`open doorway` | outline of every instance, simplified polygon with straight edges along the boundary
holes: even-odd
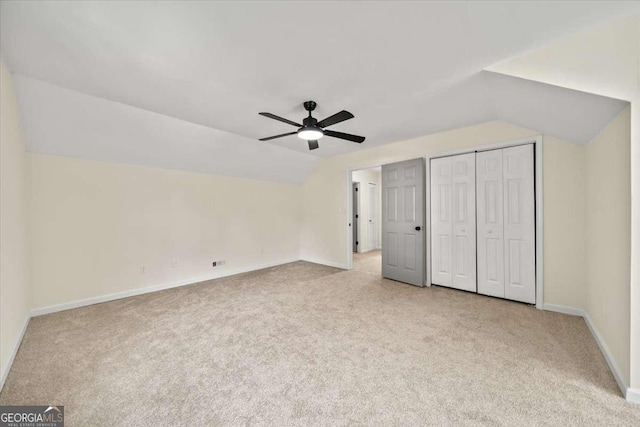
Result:
[[[374,167],[351,172],[352,224],[352,269],[372,274],[381,275],[381,168]]]

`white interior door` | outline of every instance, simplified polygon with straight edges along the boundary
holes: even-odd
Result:
[[[503,149],[503,159],[504,221],[505,285],[504,298],[534,304],[535,300],[535,213],[533,144],[520,146]]]
[[[504,210],[503,199],[503,151],[501,149],[476,153],[476,187],[477,209],[477,291],[482,294],[504,298],[505,294],[504,277],[504,229],[503,214]]]
[[[375,250],[378,246],[378,222],[377,218],[378,206],[378,191],[376,183],[369,183],[369,218],[368,222],[369,230],[369,238],[370,250]]]
[[[443,286],[451,286],[453,281],[452,274],[452,240],[451,195],[451,157],[431,159],[430,165],[431,223],[431,283]]]
[[[476,213],[475,200],[475,152],[467,154],[440,158],[431,160],[431,254],[432,260],[431,269],[432,284],[476,292],[476,242],[475,217]]]
[[[477,288],[476,283],[476,223],[475,152],[451,157],[452,195],[452,248],[452,287],[463,290],[475,292]]]
[[[382,167],[382,276],[388,278],[423,287],[424,281],[424,239],[423,222],[424,214],[423,210],[424,202],[424,159],[414,159],[407,161],[384,165]]]

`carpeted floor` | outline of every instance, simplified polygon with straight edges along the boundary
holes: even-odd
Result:
[[[353,269],[355,270],[380,276],[381,274],[382,259],[381,250],[374,250],[369,252],[361,253],[353,253]]]
[[[640,425],[640,408],[623,400],[597,346],[581,318],[541,311],[526,305],[437,287],[419,288],[387,280],[360,270],[344,271],[301,261],[265,270],[34,318],[29,327],[0,398],[0,404],[64,404],[67,426],[252,425],[299,426],[316,425]]]

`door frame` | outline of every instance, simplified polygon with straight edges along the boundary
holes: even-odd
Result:
[[[431,196],[430,191],[431,179],[430,163],[431,159],[475,152],[492,150],[534,143],[535,199],[535,217],[536,225],[535,229],[536,279],[536,308],[542,310],[543,306],[544,288],[543,250],[544,246],[543,201],[543,135],[529,137],[497,143],[474,146],[462,149],[443,151],[426,155],[425,169],[426,189],[425,203],[426,227],[426,277],[426,286],[431,287],[431,225],[430,204]]]
[[[361,225],[360,221],[361,209],[360,191],[361,183],[356,181],[352,183],[352,204],[354,198],[353,196],[355,192],[356,186],[358,189],[356,199],[358,218],[354,218],[354,212],[352,207],[351,215],[352,223],[352,227],[356,226],[356,241],[359,243],[361,240]],[[353,250],[353,232],[351,233],[352,239],[351,244]],[[361,246],[355,248],[358,254]]]
[[[367,182],[368,187],[369,207],[369,216],[367,224],[369,228],[368,230],[369,238],[369,244],[368,251],[372,251],[378,249],[379,244],[381,240],[381,236],[379,236],[378,229],[380,227],[378,215],[378,210],[380,210],[379,201],[380,197],[379,191],[380,191],[378,183]],[[370,218],[375,215],[376,220],[374,229],[376,238],[375,245],[373,244],[372,237],[372,231],[371,222]],[[375,198],[372,199],[371,194],[371,186],[375,186]],[[371,208],[372,200],[375,200],[375,206],[376,208],[374,213],[372,213]]]
[[[351,190],[353,187],[352,172],[356,171],[382,167],[381,163],[380,163],[357,167],[347,169],[346,173],[347,177],[347,210],[346,214],[349,221],[345,223],[345,230],[347,237],[347,259],[346,270],[353,270],[353,244],[352,237],[353,231],[350,225],[353,218],[353,199],[351,195]]]

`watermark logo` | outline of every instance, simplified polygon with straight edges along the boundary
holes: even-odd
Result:
[[[64,427],[64,406],[0,406],[0,427]]]

